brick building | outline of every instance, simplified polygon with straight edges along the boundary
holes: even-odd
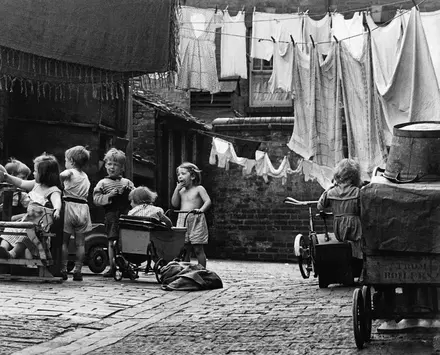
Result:
[[[267,183],[255,173],[243,178],[240,168],[232,163],[228,171],[208,163],[211,137],[205,136],[204,143],[198,146],[197,156],[194,160],[203,170],[203,184],[213,200],[213,206],[208,216],[210,232],[210,242],[207,249],[208,256],[215,257],[260,260],[290,261],[295,259],[293,252],[293,238],[298,232],[306,233],[308,225],[308,214],[306,209],[288,206],[283,204],[284,197],[291,196],[301,200],[316,200],[323,190],[317,182],[305,181],[303,174],[291,174],[283,186],[281,179],[270,178]],[[273,63],[259,59],[253,59],[248,56],[248,80],[235,77],[220,80],[221,91],[213,95],[207,92],[181,92],[173,90],[160,93],[180,105],[196,117],[205,121],[208,125],[212,125],[212,132],[233,142],[235,138],[243,138],[253,142],[261,142],[259,149],[268,153],[275,168],[279,165],[284,156],[288,156],[291,167],[295,169],[300,157],[288,149],[286,145],[292,133],[294,118],[294,103],[290,96],[280,92],[274,95],[261,95],[261,83],[270,77]],[[376,22],[384,22],[392,18],[398,8],[407,9],[413,7],[413,1],[408,1],[397,4],[391,0],[384,1],[342,0],[308,0],[296,1],[280,0],[262,1],[256,0],[219,2],[212,0],[183,0],[180,4],[201,8],[216,8],[220,11],[228,6],[229,13],[233,16],[244,8],[246,12],[245,22],[248,37],[252,30],[252,11],[279,13],[294,13],[308,10],[311,18],[318,20],[328,11],[337,11],[344,14],[345,18],[351,18],[355,10],[370,8]],[[427,0],[420,7],[420,11],[432,11],[440,9],[440,2],[432,0]],[[220,43],[218,32],[216,42],[218,55]],[[318,221],[318,228],[322,228],[322,224]],[[247,51],[249,55],[249,43],[248,39]]]

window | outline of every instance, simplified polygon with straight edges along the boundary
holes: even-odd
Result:
[[[249,82],[249,107],[269,107],[273,106],[280,107],[291,107],[293,103],[292,102],[291,94],[286,92],[282,89],[278,89],[273,93],[270,92],[268,83],[272,73],[273,65],[272,59],[268,61],[260,59],[252,58]]]

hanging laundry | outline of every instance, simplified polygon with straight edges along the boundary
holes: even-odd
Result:
[[[292,172],[289,161],[287,156],[284,157],[278,169],[274,168],[266,152],[260,151],[256,151],[256,162],[255,169],[258,176],[262,176],[266,183],[269,181],[268,176],[276,178],[282,178],[282,185],[285,185],[287,178],[287,174]]]
[[[381,113],[378,96],[374,84],[373,75],[371,69],[371,59],[369,47],[370,41],[365,41],[362,55],[360,59],[355,58],[345,42],[340,42],[338,46],[339,49],[341,81],[343,96],[345,118],[347,126],[348,156],[353,159],[358,160],[361,170],[361,180],[370,180],[370,175],[374,168],[379,166],[383,167],[386,160],[387,152],[383,132]]]
[[[304,160],[301,165],[305,181],[317,181],[321,187],[325,190],[329,189],[333,184],[333,169],[327,167],[321,166],[313,162],[314,161]]]
[[[370,14],[366,14],[366,21],[367,25],[371,31],[371,39],[372,57],[374,80],[376,85],[381,88],[385,87],[389,84],[397,64],[397,59],[403,39],[403,31],[402,18],[396,15],[396,16],[387,26],[379,27],[375,24]],[[391,143],[392,135],[385,121],[382,125],[384,128],[385,141],[389,146]],[[384,115],[380,116],[385,119]]]
[[[345,19],[343,15],[339,13],[334,13],[331,15],[332,27],[332,36],[334,36],[339,40],[344,39],[343,43],[345,43],[352,54],[355,58],[359,58],[362,54],[364,41],[367,38],[362,35],[364,33],[363,20],[362,14],[356,11],[351,19]]]
[[[324,17],[319,20],[315,20],[311,18],[306,13],[303,17],[303,37],[306,42],[311,41],[310,36],[312,36],[315,42],[329,42],[327,43],[322,43],[317,45],[318,50],[320,55],[326,55],[330,49],[331,33],[331,27],[330,25],[331,21],[331,17],[327,12]],[[309,47],[305,45],[302,49],[308,51]]]
[[[239,76],[244,79],[247,79],[246,39],[246,29],[244,20],[245,16],[244,11],[239,11],[236,16],[232,17],[226,9],[223,18],[224,22],[221,34],[221,78],[235,76]]]
[[[250,140],[234,139],[235,146],[235,150],[238,156],[241,157],[251,159],[255,159],[255,152],[257,151],[261,144],[261,142],[251,141]]]
[[[235,163],[243,167],[242,174],[245,175],[249,175],[252,171],[255,165],[255,159],[251,159],[240,157],[238,157],[232,144],[232,143],[219,138],[213,138],[212,142],[212,146],[209,159],[209,163],[212,165],[216,165],[229,171],[229,162]]]
[[[294,48],[289,35],[288,29],[283,23],[278,27],[278,32],[275,38],[276,40],[273,47],[273,68],[271,76],[268,83],[270,92],[273,93],[278,89],[282,89],[286,92],[292,92],[292,74],[294,54],[293,52]]]
[[[274,44],[271,37],[276,37],[280,26],[284,25],[285,29],[289,35],[291,35],[295,42],[302,42],[302,16],[295,14],[278,14],[270,13],[254,12],[252,22],[251,54],[250,56],[253,58],[263,59],[268,61],[272,58]]]
[[[405,122],[424,121],[430,121],[435,120],[440,110],[440,94],[433,64],[429,51],[428,45],[422,24],[419,11],[413,6],[397,60],[397,64],[392,76],[389,81],[388,85],[376,85],[380,95],[382,105],[385,115],[388,129],[391,133],[394,125]]]
[[[216,62],[215,47],[215,29],[222,26],[222,11],[217,12],[213,9],[200,9],[186,6],[182,6],[179,15],[179,37],[180,41],[179,46],[179,51],[181,64],[179,68],[176,86],[180,89],[187,90],[201,90],[216,93],[220,91],[220,85],[218,80]]]

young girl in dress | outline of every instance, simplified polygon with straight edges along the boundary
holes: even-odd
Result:
[[[317,206],[318,210],[323,210],[327,208],[331,208],[333,215],[333,224],[335,236],[339,241],[350,243],[352,251],[354,274],[359,274],[362,269],[362,261],[361,238],[362,232],[360,216],[360,188],[361,184],[360,173],[360,167],[358,163],[351,159],[343,159],[336,166],[333,179],[335,184],[323,193],[320,198]]]
[[[172,227],[172,223],[170,219],[165,215],[163,209],[159,207],[153,205],[157,197],[157,194],[146,187],[142,186],[136,188],[130,192],[129,197],[131,204],[132,208],[127,214],[132,216],[151,217],[156,218],[160,221],[164,223],[169,227]]]
[[[21,178],[10,175],[2,169],[0,169],[0,181],[4,181],[29,192],[29,197],[31,201],[28,207],[28,217],[24,220],[29,220],[34,213],[35,215],[36,206],[42,206],[54,209],[53,216],[54,219],[59,219],[62,204],[59,174],[60,174],[58,162],[54,156],[45,153],[34,159],[34,176],[35,180],[22,180]],[[20,258],[24,256],[26,248],[29,250],[33,257],[40,257],[38,248],[25,233],[15,234],[8,235],[6,228],[4,234],[0,236],[1,240],[0,247],[0,258]],[[22,230],[13,229],[9,229],[9,232],[22,232]]]

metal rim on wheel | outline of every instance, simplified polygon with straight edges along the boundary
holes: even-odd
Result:
[[[295,238],[294,246],[295,252],[295,253],[298,257],[298,264],[302,277],[305,279],[309,278],[311,269],[310,265],[312,265],[309,251],[309,247],[305,245],[305,239],[303,235],[302,234],[298,234]]]
[[[103,272],[107,266],[108,264],[108,255],[106,249],[105,251],[103,247],[93,247],[89,252],[88,262],[88,266],[91,271],[98,274]]]
[[[154,270],[157,282],[161,284],[162,282],[162,278],[160,272],[162,267],[165,266],[166,263],[165,262],[161,257],[156,263],[155,261]]]
[[[358,349],[362,349],[364,344],[364,336],[365,332],[364,330],[365,320],[364,306],[362,294],[361,290],[358,288],[354,290],[353,296],[352,313],[355,342]]]
[[[118,267],[116,267],[114,274],[114,279],[117,281],[121,281],[122,279],[123,274],[121,269]]]
[[[365,342],[369,342],[371,340],[372,322],[372,305],[371,290],[370,286],[365,286],[365,284],[362,288],[362,296],[363,300],[365,317],[364,322],[364,338]]]

